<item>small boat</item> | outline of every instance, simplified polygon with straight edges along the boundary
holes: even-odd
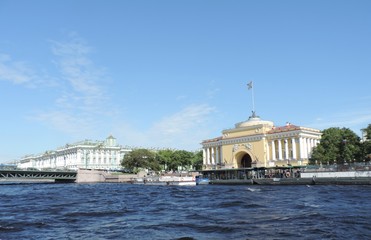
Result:
[[[148,176],[150,177],[136,178],[133,182],[133,184],[153,185],[167,185],[186,186],[194,186],[196,185],[196,181],[194,177],[188,176],[183,176],[185,177],[179,176]]]
[[[206,185],[210,183],[210,182],[209,178],[202,177],[201,175],[197,176],[196,177],[196,185]]]

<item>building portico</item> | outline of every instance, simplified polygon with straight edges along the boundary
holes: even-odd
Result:
[[[321,135],[320,130],[297,126],[289,123],[281,127],[275,127],[273,122],[262,120],[253,113],[251,117],[247,121],[235,124],[234,128],[222,131],[222,136],[217,138],[206,140],[202,142],[203,150],[203,169],[242,168],[284,166],[290,165],[295,166],[306,165],[311,155],[311,151],[319,142]]]

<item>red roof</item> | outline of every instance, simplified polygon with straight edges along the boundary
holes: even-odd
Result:
[[[214,142],[218,141],[222,139],[222,136],[216,138],[205,140],[201,143]]]
[[[273,127],[269,132],[268,130],[268,134],[281,132],[285,132],[297,130],[300,130],[300,127],[295,125],[289,124],[287,124],[287,125],[279,127]]]

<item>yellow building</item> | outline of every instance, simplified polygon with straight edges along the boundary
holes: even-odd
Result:
[[[246,121],[235,124],[234,128],[222,131],[222,136],[212,139],[206,140],[202,142],[203,152],[203,170],[214,169],[246,168],[253,167],[262,167],[285,166],[291,165],[293,166],[306,165],[311,154],[312,148],[319,143],[321,136],[320,130],[297,126],[288,123],[284,126],[280,127],[275,127],[273,122],[261,120],[253,111],[252,116]]]

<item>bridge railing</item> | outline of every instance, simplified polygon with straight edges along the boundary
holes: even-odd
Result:
[[[7,179],[11,178],[26,179],[47,179],[72,180],[76,179],[77,173],[76,171],[40,171],[20,170],[0,170],[0,179],[3,178],[7,178]]]

